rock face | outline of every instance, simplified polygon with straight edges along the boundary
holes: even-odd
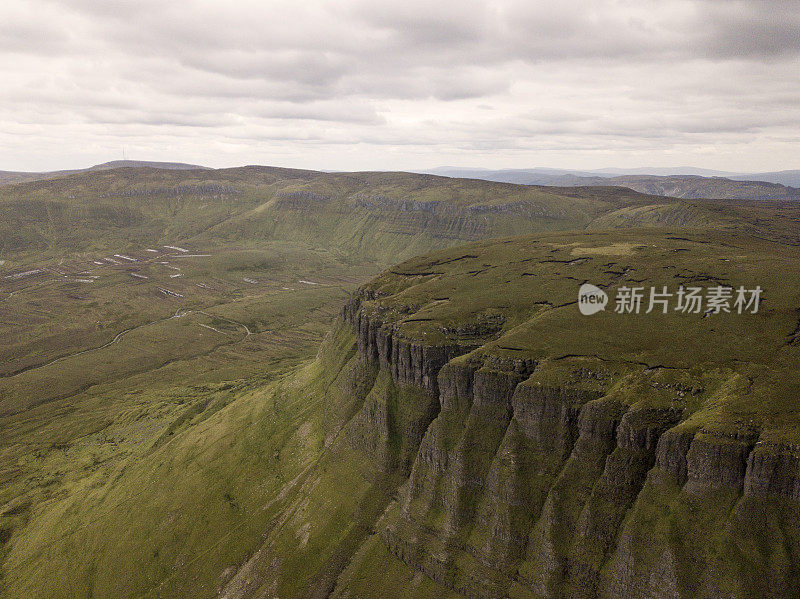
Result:
[[[783,446],[773,447],[757,444],[748,457],[744,481],[744,493],[748,496],[774,496],[783,497],[800,502],[800,448]]]
[[[348,426],[350,443],[378,458],[387,471],[401,469],[409,478],[376,527],[389,552],[444,586],[470,597],[800,597],[800,528],[796,525],[800,500],[800,452],[797,447],[771,445],[759,440],[759,432],[729,433],[693,427],[680,401],[655,401],[643,391],[642,401],[623,400],[614,393],[622,372],[591,358],[566,358],[557,363],[559,377],[552,376],[556,361],[504,358],[466,344],[432,344],[404,338],[397,325],[361,303],[375,298],[365,294],[350,301],[342,315],[356,331],[359,356],[378,370],[377,382]],[[636,376],[644,380],[652,374],[643,368]]]

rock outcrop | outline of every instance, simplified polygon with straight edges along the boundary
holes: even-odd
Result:
[[[380,309],[361,305],[377,297],[366,291],[346,305],[342,316],[356,331],[359,358],[378,369],[377,381],[349,426],[349,442],[377,457],[387,470],[402,468],[409,478],[377,527],[386,548],[407,564],[449,588],[472,597],[735,597],[800,595],[800,576],[796,570],[800,532],[785,524],[779,549],[767,543],[751,543],[752,554],[741,555],[747,525],[764,524],[764,501],[781,511],[776,521],[790,522],[800,500],[800,453],[797,448],[760,442],[757,429],[735,434],[694,427],[686,419],[687,393],[648,382],[652,369],[604,363],[590,357],[572,357],[559,360],[513,359],[481,349],[474,343],[431,344],[403,336],[396,318],[384,318]],[[623,376],[645,383],[641,401],[619,396],[616,390]],[[759,577],[762,564],[770,564],[775,575],[770,581]],[[723,565],[721,555],[735,556]]]

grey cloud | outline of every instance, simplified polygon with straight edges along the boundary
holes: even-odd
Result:
[[[703,42],[698,45],[711,56],[744,59],[756,59],[766,57],[796,57],[800,52],[800,13],[796,3],[764,0],[756,0],[740,1],[726,0],[721,2],[702,2],[698,12],[699,20],[707,25],[708,31]]]
[[[142,111],[132,110],[121,111],[97,110],[86,110],[82,116],[88,122],[110,125],[138,125],[156,127],[196,127],[200,128],[221,127],[236,122],[230,115],[173,113],[155,110]]]
[[[796,3],[720,0],[563,0],[559,4],[520,0],[419,2],[246,0],[236,3],[67,0],[7,0],[0,9],[0,77],[0,131],[26,131],[26,143],[52,144],[54,153],[68,146],[52,142],[42,129],[60,123],[58,130],[97,140],[140,137],[143,149],[166,140],[196,137],[248,156],[248,138],[256,145],[272,141],[290,153],[295,142],[307,157],[309,145],[319,148],[317,155],[338,158],[347,143],[365,160],[377,161],[380,154],[367,150],[371,145],[407,158],[428,155],[438,164],[438,152],[483,156],[494,148],[516,161],[527,152],[568,152],[570,148],[684,149],[705,158],[706,148],[721,142],[731,155],[767,161],[763,148],[772,144],[772,157],[786,151],[783,140],[796,138],[800,123],[797,105],[800,10]],[[0,143],[7,144],[9,133],[0,134]]]
[[[64,31],[51,26],[45,27],[32,25],[31,23],[16,23],[8,21],[0,23],[0,49],[5,53],[14,54],[18,53],[27,54],[51,55],[57,52],[63,52],[68,50],[70,45],[70,38]]]
[[[332,85],[346,73],[352,69],[352,63],[345,57],[325,52],[314,52],[302,50],[257,50],[233,49],[211,53],[203,57],[194,54],[180,58],[180,62],[188,67],[211,72],[232,78],[247,79],[265,79],[273,81],[291,81],[301,85],[323,87]]]
[[[296,89],[278,91],[282,97],[306,100],[330,93],[368,94],[386,97],[431,96],[442,99],[472,97],[474,93],[443,93],[437,84],[444,75],[456,80],[458,70],[468,67],[492,72],[500,66],[521,62],[536,64],[547,61],[646,62],[658,63],[699,58],[757,60],[770,53],[796,53],[800,50],[794,21],[764,8],[760,12],[740,2],[593,2],[570,0],[557,4],[516,1],[494,2],[386,3],[374,2],[246,3],[235,11],[221,11],[218,5],[164,5],[145,2],[136,12],[126,3],[116,3],[111,10],[103,3],[75,0],[62,5],[102,22],[97,32],[118,50],[161,56],[189,68],[237,79],[248,78],[290,83]],[[412,77],[416,85],[405,84]]]
[[[352,104],[344,105],[332,102],[324,103],[317,102],[305,104],[285,103],[275,103],[254,109],[254,115],[267,119],[296,120],[321,121],[344,123],[355,123],[373,125],[385,124],[386,120],[378,114],[374,108],[368,105],[360,105]]]

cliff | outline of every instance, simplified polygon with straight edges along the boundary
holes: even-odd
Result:
[[[674,344],[695,343],[707,332],[695,330],[688,341],[665,335],[651,353],[639,352],[635,361],[623,349],[651,346],[649,337],[620,339],[617,354],[543,352],[519,342],[537,338],[526,325],[535,321],[540,335],[566,333],[540,323],[556,302],[519,317],[510,295],[496,295],[494,303],[513,326],[484,335],[453,335],[440,288],[457,295],[456,283],[447,280],[452,258],[438,256],[420,268],[398,268],[361,291],[342,313],[356,334],[359,359],[372,364],[412,401],[400,418],[384,403],[368,401],[353,420],[349,442],[367,454],[378,455],[386,471],[399,467],[408,478],[375,527],[385,548],[407,565],[449,589],[469,597],[787,597],[800,595],[800,530],[794,524],[800,505],[800,449],[784,439],[794,406],[782,413],[752,395],[771,391],[776,398],[797,392],[790,373],[777,374],[781,365],[732,360],[691,364]],[[493,269],[484,248],[459,259],[461,273]],[[783,306],[775,293],[769,319],[780,319],[797,298]],[[573,305],[571,319],[586,327],[590,325]],[[673,353],[672,363],[653,361],[667,350]],[[467,323],[476,314],[462,308],[460,314]],[[708,350],[719,338],[709,331]],[[640,263],[628,268],[644,271]]]

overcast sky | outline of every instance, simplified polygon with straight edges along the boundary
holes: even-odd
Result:
[[[410,169],[449,165],[497,168],[539,166],[585,168],[689,165],[746,172],[800,168],[800,1],[656,0],[458,1],[302,0],[284,1],[136,0],[0,0],[0,170],[46,170],[78,167],[123,158],[184,161],[213,166],[260,164],[339,170]]]

